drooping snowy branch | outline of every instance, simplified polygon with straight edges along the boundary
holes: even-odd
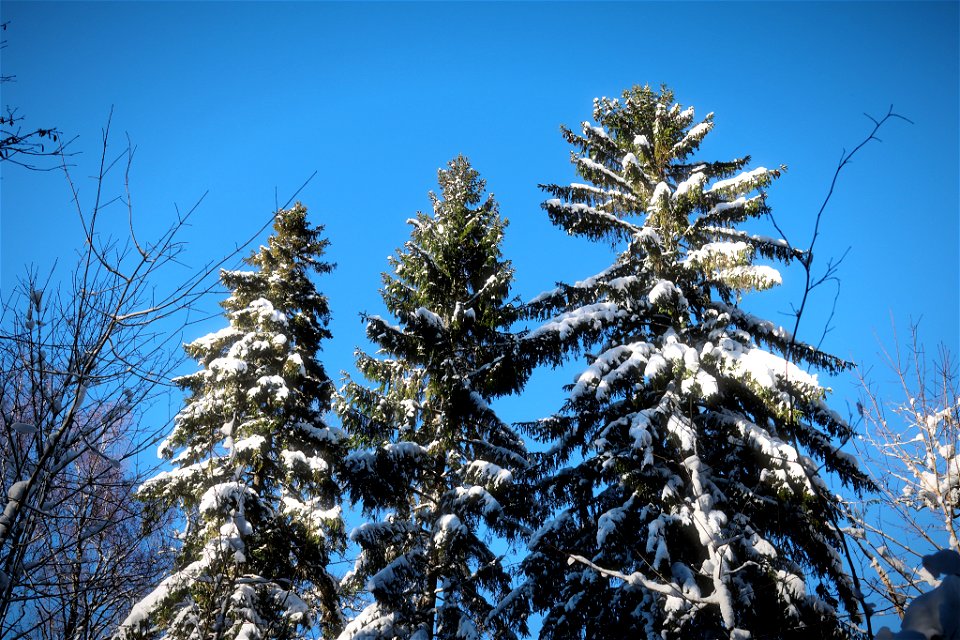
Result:
[[[858,602],[840,561],[841,533],[823,522],[840,512],[820,473],[825,470],[862,489],[870,482],[830,440],[849,437],[850,427],[826,406],[818,378],[791,361],[797,348],[790,333],[737,307],[741,296],[780,284],[780,272],[757,259],[788,261],[802,256],[783,241],[738,229],[739,224],[768,213],[764,191],[782,172],[747,166],[747,157],[727,162],[699,162],[689,158],[712,128],[712,116],[694,126],[692,109],[673,103],[671,92],[635,87],[618,99],[597,99],[592,124],[579,136],[563,131],[574,147],[574,167],[594,188],[545,186],[554,197],[543,206],[566,231],[591,240],[612,240],[616,256],[608,269],[572,285],[563,284],[531,301],[526,310],[540,323],[522,339],[540,362],[555,364],[581,352],[588,358],[559,413],[525,426],[547,445],[538,468],[540,501],[551,510],[529,541],[523,591],[544,617],[543,638],[591,636],[694,637],[791,637],[797,628],[815,629],[820,637],[848,637],[849,629],[838,604],[855,616]],[[836,370],[843,362],[812,348],[803,350],[802,361]],[[609,212],[598,206],[603,191],[628,192]]]

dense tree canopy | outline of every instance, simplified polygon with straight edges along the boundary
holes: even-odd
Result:
[[[317,292],[310,278],[311,272],[327,273],[333,267],[320,259],[328,242],[306,221],[306,209],[300,205],[276,214],[273,236],[247,260],[254,271],[223,271],[222,280],[231,293],[223,305],[229,326],[189,343],[185,349],[203,368],[175,381],[188,392],[184,408],[177,415],[173,431],[160,450],[176,467],[149,480],[140,491],[145,499],[180,507],[185,523],[176,571],[135,607],[121,629],[121,635],[192,639],[298,638],[316,622],[333,634],[341,627],[336,581],[327,571],[331,553],[342,549],[344,536],[338,488],[332,476],[343,455],[344,440],[340,431],[325,424],[322,413],[330,408],[333,386],[317,357],[329,314],[326,299]]]
[[[509,331],[518,311],[508,299],[512,270],[499,250],[505,225],[493,196],[483,197],[484,183],[465,158],[458,157],[439,173],[440,195],[431,194],[433,214],[417,213],[409,242],[391,260],[394,272],[384,275],[383,300],[400,325],[395,326],[378,317],[368,317],[368,337],[379,346],[380,358],[358,352],[358,366],[373,386],[348,383],[340,406],[345,426],[359,447],[347,460],[347,486],[371,518],[352,533],[361,553],[346,583],[367,584],[374,600],[348,627],[341,638],[514,638],[519,631],[494,607],[510,591],[511,581],[500,557],[486,539],[491,533],[509,534],[523,517],[529,500],[513,479],[528,466],[524,441],[490,409],[490,400],[519,390],[528,376],[519,359],[517,338]]]
[[[544,612],[543,638],[620,638],[625,637],[732,638],[846,637],[849,632],[841,605],[855,618],[858,604],[839,555],[838,507],[823,478],[829,473],[858,490],[870,485],[851,458],[836,449],[835,439],[849,436],[849,426],[825,403],[826,391],[803,366],[839,371],[845,363],[807,345],[796,345],[787,331],[740,308],[741,296],[778,285],[781,275],[768,264],[806,258],[785,241],[753,234],[746,225],[767,212],[764,189],[781,174],[777,169],[747,168],[749,157],[720,162],[699,160],[693,156],[714,125],[712,113],[696,123],[693,110],[676,104],[670,91],[635,86],[618,99],[597,99],[592,124],[584,122],[581,133],[563,129],[582,183],[543,186],[553,197],[543,204],[552,221],[573,235],[610,243],[616,252],[610,268],[574,284],[564,285],[533,300],[529,312],[546,321],[527,336],[544,362],[558,362],[581,347],[591,351],[562,411],[530,426],[537,436],[551,445],[539,494],[556,511],[532,537],[523,565],[535,608]]]

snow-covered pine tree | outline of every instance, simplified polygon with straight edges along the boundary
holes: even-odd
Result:
[[[440,197],[432,193],[433,215],[417,213],[409,241],[389,260],[395,272],[385,275],[382,296],[388,311],[400,322],[396,327],[379,317],[367,317],[367,333],[383,358],[357,352],[357,367],[373,385],[347,382],[339,406],[344,425],[358,447],[347,457],[345,485],[371,518],[350,535],[361,550],[354,569],[344,582],[369,591],[373,600],[346,628],[340,639],[515,638],[517,630],[503,624],[497,604],[510,590],[510,576],[486,536],[507,533],[528,509],[513,477],[527,468],[524,441],[488,406],[491,399],[518,391],[528,374],[517,358],[517,338],[508,331],[516,316],[516,308],[507,298],[513,274],[510,263],[501,257],[500,245],[506,225],[491,194],[483,199],[484,182],[464,157],[458,157],[439,173]]]
[[[326,425],[321,414],[330,408],[334,388],[317,356],[321,341],[328,337],[328,304],[310,279],[311,272],[328,273],[333,267],[320,259],[328,243],[306,219],[306,209],[300,204],[276,214],[273,236],[246,260],[255,270],[223,271],[220,278],[231,294],[222,304],[230,325],[184,346],[203,368],[175,380],[187,393],[184,408],[176,415],[174,430],[159,450],[176,467],[149,480],[140,490],[146,499],[182,509],[185,525],[175,571],[133,609],[117,634],[123,637],[154,637],[199,640],[259,640],[300,637],[315,623],[334,636],[342,628],[335,579],[326,571],[331,551],[343,548],[344,538],[338,491],[331,476],[346,450],[340,430]]]
[[[745,171],[749,157],[726,162],[704,162],[690,159],[714,124],[712,114],[694,124],[694,111],[674,103],[671,91],[634,87],[617,99],[596,99],[593,124],[583,123],[582,135],[565,129],[577,172],[588,183],[542,187],[554,197],[543,205],[553,222],[571,234],[612,243],[618,252],[612,265],[597,275],[540,295],[529,305],[530,314],[546,321],[527,336],[543,361],[554,362],[579,349],[592,350],[560,413],[529,426],[552,447],[540,497],[555,513],[532,537],[523,567],[535,609],[545,613],[541,638],[840,638],[850,633],[841,604],[855,621],[857,602],[840,557],[839,509],[823,478],[826,473],[858,490],[870,485],[853,460],[833,444],[849,435],[849,426],[825,404],[826,390],[801,365],[836,372],[846,364],[806,344],[795,344],[787,331],[740,308],[741,294],[778,285],[780,273],[755,259],[784,263],[807,257],[784,241],[750,234],[740,224],[767,214],[764,190],[780,171],[761,168]]]

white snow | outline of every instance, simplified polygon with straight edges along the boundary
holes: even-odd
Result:
[[[550,290],[545,290],[538,294],[528,301],[527,305],[535,305],[541,303],[560,292],[558,289],[552,289]]]
[[[766,340],[774,339],[785,342],[793,340],[792,333],[781,326],[769,321],[750,314],[735,306],[728,305],[720,301],[715,301],[711,304],[719,311],[729,317],[721,316],[722,322],[728,323],[732,320],[739,326],[746,326],[754,338],[759,337]]]
[[[633,414],[630,418],[630,423],[629,434],[634,440],[633,447],[644,452],[644,457],[641,467],[643,468],[648,467],[653,464],[653,437],[649,428],[651,424],[651,418],[656,414],[656,410],[651,410],[647,409]]]
[[[632,507],[634,500],[632,495],[625,504],[619,507],[612,508],[600,516],[597,522],[597,544],[602,546],[609,535],[617,529],[630,508]]]
[[[238,374],[247,371],[247,362],[233,357],[225,357],[217,358],[210,362],[208,369],[215,374],[215,379],[220,379],[224,377],[224,374]]]
[[[586,216],[596,217],[600,221],[606,222],[615,227],[625,229],[631,233],[636,232],[636,227],[632,224],[610,213],[590,206],[582,203],[568,203],[556,198],[546,200],[544,205],[555,209],[559,209],[576,215],[581,217]]]
[[[946,574],[940,583],[934,590],[916,597],[907,608],[902,621],[900,632],[894,633],[887,627],[882,627],[876,636],[877,640],[960,640],[960,554],[951,548],[923,557],[923,567],[935,577]]]
[[[456,635],[456,637],[465,640],[479,640],[480,636],[479,632],[472,620],[467,615],[461,615],[458,624]]]
[[[603,165],[589,158],[584,157],[576,158],[578,163],[588,169],[598,172],[611,179],[615,182],[626,187],[629,186],[623,178]]]
[[[709,398],[718,393],[719,388],[716,378],[704,370],[697,370],[692,377],[685,377],[681,384],[681,390],[685,393],[691,393],[694,385],[699,386],[701,398]]]
[[[306,466],[313,472],[323,472],[327,471],[329,467],[327,462],[322,458],[315,456],[307,456],[303,451],[281,450],[281,457],[286,468],[293,470],[299,464]]]
[[[591,125],[586,122],[582,123],[584,133],[591,132],[603,139],[609,140],[610,139],[606,131],[601,127]]]
[[[708,132],[712,129],[714,125],[712,121],[706,120],[699,123],[690,129],[681,141],[674,145],[673,150],[675,152],[690,144],[694,141],[702,138]]]
[[[588,192],[606,198],[618,198],[630,201],[636,201],[636,196],[631,193],[622,191],[615,189],[604,189],[591,185],[580,183],[570,183],[571,189]]]
[[[640,281],[639,276],[630,275],[612,279],[606,284],[611,288],[619,291],[623,291],[627,289],[635,283]]]
[[[603,302],[585,306],[570,312],[563,313],[527,334],[524,339],[534,339],[552,333],[558,334],[561,340],[566,339],[573,332],[583,327],[599,329],[606,323],[610,323],[619,317],[623,316],[626,312],[620,309],[616,303],[610,302]]]
[[[635,236],[638,240],[650,242],[657,244],[662,244],[662,239],[659,233],[654,228],[647,226],[645,226],[638,230]]]
[[[596,358],[592,364],[580,375],[570,395],[571,399],[577,399],[595,386],[598,399],[602,399],[606,396],[606,392],[609,382],[601,380],[616,364],[631,354],[631,348],[626,345],[618,345],[606,351]]]
[[[445,514],[436,522],[436,530],[434,534],[434,543],[439,547],[445,546],[450,539],[455,537],[460,534],[466,534],[470,532],[463,524],[457,516],[453,514]]]
[[[751,253],[753,248],[747,243],[743,241],[722,241],[706,243],[697,249],[688,252],[684,264],[689,265],[717,263],[726,265],[740,263]]]
[[[655,305],[662,300],[666,298],[672,298],[676,294],[681,293],[674,283],[667,280],[660,279],[654,286],[649,293],[648,296],[650,303]]]
[[[721,202],[715,205],[706,215],[709,217],[715,217],[724,212],[734,209],[738,209],[743,207],[747,204],[748,200],[742,196],[733,201]]]
[[[475,485],[468,489],[463,487],[457,487],[454,489],[455,499],[455,504],[462,504],[466,505],[478,503],[482,503],[482,511],[484,515],[501,510],[501,505],[485,488]]]
[[[233,450],[237,453],[241,453],[250,450],[255,451],[261,449],[266,440],[264,436],[260,435],[254,435],[238,440],[233,444]]]
[[[408,441],[403,441],[395,443],[391,443],[384,446],[384,451],[391,457],[403,458],[410,457],[416,458],[428,455],[427,449],[417,443]]]
[[[34,425],[22,422],[14,422],[11,428],[15,432],[23,434],[33,434],[38,431],[37,427]]]
[[[614,270],[620,265],[615,264],[594,275],[574,283],[574,288],[580,288],[589,289],[597,286],[598,282],[605,280],[613,270]],[[556,289],[546,293],[547,295],[555,293]],[[540,294],[540,296],[546,297],[546,294]],[[532,302],[538,300],[535,298]]]
[[[413,399],[407,398],[401,400],[399,404],[404,410],[404,416],[409,420],[413,420],[416,416],[417,412],[420,408],[420,403]]]
[[[775,268],[765,265],[745,265],[722,268],[717,273],[719,279],[729,283],[733,287],[740,288],[747,287],[760,291],[782,284],[781,274]]]
[[[478,484],[494,488],[511,483],[513,479],[512,472],[493,463],[481,460],[474,460],[467,465],[467,475],[472,478]]]
[[[173,487],[195,481],[197,476],[206,475],[209,473],[209,469],[213,464],[213,460],[209,458],[200,462],[175,469],[168,472],[161,472],[143,483],[138,490],[138,493],[151,491],[158,487],[165,485],[173,485]]]
[[[661,181],[656,186],[650,200],[650,204],[656,204],[664,199],[669,199],[671,195],[671,190],[669,186],[666,182]]]
[[[389,638],[397,635],[394,631],[398,616],[397,612],[389,612],[375,602],[363,609],[344,629],[337,640],[373,640],[381,638]]]
[[[287,358],[287,362],[292,364],[298,371],[300,376],[306,376],[306,371],[304,363],[302,357],[299,353],[291,353]]]
[[[277,324],[283,325],[287,325],[287,316],[282,312],[275,309],[271,301],[264,298],[259,298],[249,303],[247,310],[254,312],[257,315],[261,322],[266,321]]]
[[[233,482],[218,483],[209,488],[203,495],[199,504],[199,510],[203,513],[215,512],[230,504],[231,501],[241,509],[247,497],[256,495],[252,490],[240,482],[232,481]]]
[[[411,565],[411,560],[416,560],[423,555],[422,549],[416,549],[396,558],[385,567],[369,578],[367,585],[367,589],[371,591],[375,591],[380,589],[391,590],[391,588],[398,580],[402,580],[404,576],[414,574],[415,570]]]
[[[240,332],[232,326],[228,326],[215,332],[203,336],[185,345],[189,348],[204,349],[209,349],[216,343],[228,340],[240,335]]]
[[[718,181],[712,184],[706,193],[712,193],[722,191],[728,191],[735,192],[749,189],[751,184],[760,177],[770,173],[765,167],[760,167],[751,171],[742,173],[734,177],[727,179]]]
[[[679,184],[672,197],[676,200],[685,195],[692,190],[701,190],[707,179],[703,173],[695,172],[693,174]]]
[[[748,527],[743,540],[743,544],[749,556],[753,557],[774,558],[778,556],[776,549],[766,540],[757,533]]]
[[[668,365],[667,360],[659,352],[650,357],[644,370],[644,377],[649,379],[656,378]]]
[[[471,400],[477,409],[484,412],[490,411],[490,407],[486,400],[476,391],[471,391],[470,396]]]
[[[810,476],[803,467],[799,453],[792,445],[772,435],[765,429],[736,414],[724,412],[721,415],[737,427],[744,442],[759,451],[769,459],[769,466],[761,472],[761,481],[769,481],[772,477],[773,485],[792,491],[798,484],[806,495],[815,495]]]
[[[697,437],[697,432],[689,418],[684,414],[671,413],[668,418],[667,423],[667,431],[677,437],[679,441],[681,451],[690,452],[694,451],[696,447]]]
[[[160,603],[167,598],[171,589],[180,586],[184,580],[186,569],[165,579],[149,594],[133,606],[130,612],[120,625],[118,631],[118,638],[127,638],[129,633],[142,623],[146,621]],[[193,563],[188,569],[194,568],[197,563]]]
[[[414,316],[426,322],[437,329],[443,329],[443,322],[439,315],[422,306],[414,310]]]
[[[662,563],[670,562],[670,555],[664,535],[667,526],[672,519],[670,515],[662,515],[649,523],[647,529],[647,540],[646,549],[647,553],[654,553],[654,558],[652,564],[654,568],[660,567]]]
[[[257,378],[256,385],[247,391],[248,396],[256,396],[264,390],[272,391],[275,402],[283,402],[289,395],[289,390],[284,379],[280,376],[276,375],[268,375]]]
[[[306,518],[306,524],[312,528],[314,532],[324,537],[327,535],[326,530],[330,522],[340,522],[342,515],[342,510],[339,505],[326,509],[322,507],[320,498],[314,498],[303,502],[288,495],[281,497],[282,511],[300,518]]]
[[[747,373],[756,385],[765,389],[778,390],[777,378],[788,379],[791,383],[804,385],[810,388],[820,388],[816,374],[810,374],[783,358],[762,349],[745,346],[739,342],[728,337],[722,337],[716,346],[707,343],[701,356],[709,354],[721,360],[729,373],[739,377]]]
[[[29,485],[29,481],[18,481],[11,485],[8,489],[7,493],[8,499],[12,502],[22,502],[27,492]]]

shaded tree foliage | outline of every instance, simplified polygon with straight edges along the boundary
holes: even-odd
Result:
[[[771,265],[807,258],[785,241],[756,234],[744,225],[769,213],[764,190],[780,175],[779,169],[749,168],[749,156],[727,161],[700,160],[694,154],[714,125],[712,113],[697,123],[693,109],[675,104],[672,92],[635,86],[618,99],[596,99],[591,123],[584,122],[580,132],[564,129],[577,173],[586,183],[542,186],[552,197],[542,205],[553,222],[571,234],[611,244],[616,252],[610,268],[574,284],[564,284],[531,302],[529,314],[545,322],[527,336],[544,362],[559,363],[575,352],[590,350],[562,411],[527,427],[549,446],[539,495],[555,512],[532,538],[523,566],[534,607],[544,614],[543,638],[614,638],[627,637],[738,638],[847,637],[856,633],[845,620],[857,617],[858,598],[841,561],[842,534],[834,525],[841,508],[823,480],[829,473],[858,492],[872,485],[851,457],[838,450],[833,441],[850,437],[850,426],[825,404],[826,390],[798,364],[835,373],[847,367],[843,361],[796,341],[787,331],[740,308],[740,297],[778,285],[781,276]]]
[[[361,553],[344,583],[368,587],[373,600],[346,629],[340,639],[381,638],[514,638],[524,631],[522,600],[516,600],[513,621],[502,616],[496,604],[510,592],[511,581],[501,557],[487,538],[491,533],[509,537],[531,507],[529,498],[515,479],[527,470],[527,454],[522,438],[489,407],[492,399],[519,391],[529,374],[519,354],[517,337],[509,332],[518,310],[508,297],[513,271],[500,250],[505,225],[493,196],[483,197],[484,182],[464,157],[458,157],[439,173],[440,195],[431,194],[433,214],[419,213],[411,221],[411,238],[390,261],[394,271],[383,275],[382,297],[397,326],[380,317],[367,317],[367,336],[379,347],[378,358],[358,351],[357,364],[371,386],[352,381],[345,386],[339,410],[356,446],[346,463],[345,480],[352,497],[360,501],[369,519],[351,534]]]
[[[198,372],[174,379],[188,394],[171,433],[159,448],[162,455],[172,461],[174,469],[151,477],[138,492],[143,498],[178,508],[185,522],[174,570],[133,609],[120,628],[118,636],[208,639],[298,638],[309,632],[312,624],[319,624],[330,634],[338,633],[341,623],[336,582],[327,571],[331,555],[342,548],[343,532],[338,489],[332,478],[344,452],[342,432],[325,424],[322,413],[330,407],[333,386],[316,354],[328,333],[329,311],[326,298],[317,292],[310,275],[331,272],[332,265],[321,260],[328,243],[306,219],[306,209],[298,203],[291,209],[276,212],[273,236],[246,260],[253,270],[223,271],[220,278],[231,294],[222,304],[229,326],[188,343],[184,349],[202,366]]]

